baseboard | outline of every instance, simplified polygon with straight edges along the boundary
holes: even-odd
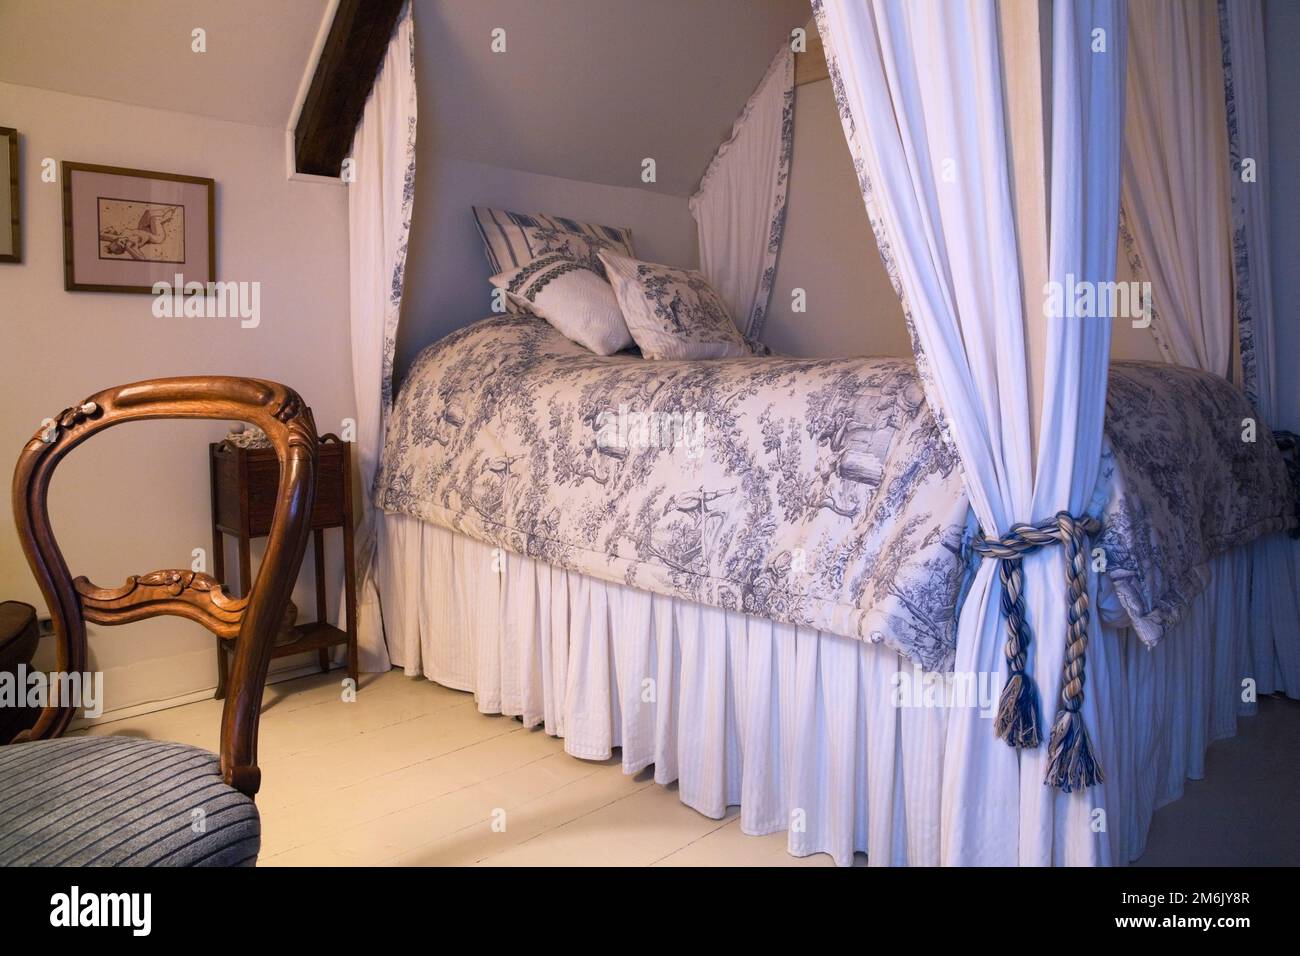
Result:
[[[163,711],[212,698],[217,688],[213,686],[190,693],[162,700],[145,702],[108,711],[95,718],[78,717],[71,722],[70,729],[75,730]],[[267,684],[272,684],[320,673],[319,664],[314,663],[285,669],[268,675]]]

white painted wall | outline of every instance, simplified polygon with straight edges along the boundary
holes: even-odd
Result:
[[[795,133],[787,207],[786,231],[778,263],[773,295],[761,338],[775,350],[798,356],[912,355],[901,306],[884,270],[863,202],[828,79],[796,87]],[[803,288],[807,295],[807,313],[792,312],[792,289]]]
[[[0,123],[20,130],[24,263],[0,265],[0,459],[4,475],[40,421],[101,388],[152,377],[206,373],[236,374],[282,381],[299,390],[313,409],[321,431],[335,431],[353,408],[348,331],[347,192],[339,185],[292,183],[285,179],[283,131],[0,83]],[[154,319],[149,295],[64,292],[60,185],[40,182],[43,157],[215,177],[218,278],[261,282],[261,327],[242,330],[234,319]],[[226,433],[223,422],[149,422],[114,429],[75,452],[55,475],[50,511],[70,569],[103,585],[119,585],[128,574],[170,567],[188,568],[193,547],[210,548],[207,444]],[[201,627],[177,617],[114,628],[90,627],[91,666],[105,672],[107,708],[116,709],[165,700],[215,687],[215,643]],[[0,509],[0,595],[43,607],[7,508]],[[294,597],[308,620],[314,614],[310,587],[303,586]],[[312,561],[309,548],[301,582],[309,583]],[[329,547],[336,567],[338,546],[333,535]]]
[[[791,29],[810,18],[809,0],[415,0],[416,60],[421,106],[420,137],[436,143],[439,153],[460,160],[609,185],[637,186],[644,157],[657,160],[657,181],[646,189],[683,198],[693,192],[708,162]],[[505,50],[493,53],[492,31],[503,31]]]

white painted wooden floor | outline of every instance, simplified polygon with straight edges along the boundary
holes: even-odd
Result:
[[[742,833],[735,808],[724,820],[712,820],[679,803],[676,788],[653,784],[650,770],[626,777],[616,759],[596,764],[564,754],[562,742],[509,717],[480,715],[471,695],[395,672],[364,676],[356,703],[341,702],[341,670],[268,686],[260,736],[262,852],[258,865],[834,865],[826,855],[797,859],[787,854],[785,833],[753,838]],[[1188,783],[1185,797],[1157,812],[1141,865],[1294,865],[1300,861],[1300,817],[1279,808],[1300,786],[1300,702],[1264,698],[1258,715],[1240,720],[1237,737],[1214,744],[1208,753],[1206,780]],[[211,700],[96,726],[90,732],[147,736],[217,749],[221,704]],[[492,828],[504,810],[505,829]]]
[[[632,778],[623,774],[617,760],[591,763],[566,755],[561,742],[512,718],[479,714],[471,695],[395,672],[365,676],[355,704],[340,700],[341,670],[268,686],[260,732],[259,760],[264,780],[257,801],[262,818],[263,847],[259,865],[783,865],[834,865],[826,854],[796,860],[787,853],[785,833],[753,838],[742,833],[734,807],[726,819],[712,820],[679,803],[676,788],[654,784],[650,769]],[[221,702],[205,701],[95,726],[90,732],[168,739],[217,750]],[[504,832],[492,827],[504,810]]]

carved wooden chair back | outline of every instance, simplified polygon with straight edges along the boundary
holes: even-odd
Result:
[[[25,446],[16,465],[12,490],[14,515],[23,549],[49,608],[56,638],[56,669],[65,674],[87,670],[86,621],[112,626],[164,614],[179,615],[201,623],[221,639],[234,641],[233,662],[222,719],[220,742],[221,772],[226,783],[251,796],[258,791],[257,736],[263,690],[274,641],[283,623],[309,534],[316,471],[317,439],[311,412],[293,390],[273,382],[233,377],[198,376],[151,380],[101,391],[47,422]],[[129,578],[123,588],[101,589],[82,577],[72,578],[53,534],[46,504],[50,480],[59,462],[78,445],[105,429],[136,419],[234,419],[260,427],[272,442],[280,464],[278,497],[264,558],[248,596],[232,599],[212,576],[188,570],[163,570]],[[51,701],[32,728],[15,737],[14,743],[58,737],[74,716],[75,702]]]

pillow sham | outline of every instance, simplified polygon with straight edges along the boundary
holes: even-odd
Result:
[[[746,356],[752,354],[728,313],[720,297],[700,272],[641,261],[602,250],[599,254],[632,337],[645,357],[651,359],[702,359]]]
[[[545,320],[564,336],[598,355],[610,355],[630,346],[633,341],[610,284],[585,263],[572,260],[559,252],[538,257],[522,267],[492,276],[490,281],[496,287],[504,290],[509,300],[524,310],[532,312]]]
[[[541,255],[549,253],[560,253],[579,261],[588,261],[593,270],[603,276],[604,270],[596,256],[598,249],[606,248],[621,255],[634,256],[631,233],[628,229],[584,223],[576,220],[539,214],[523,214],[476,206],[472,209],[493,275],[524,266]]]

